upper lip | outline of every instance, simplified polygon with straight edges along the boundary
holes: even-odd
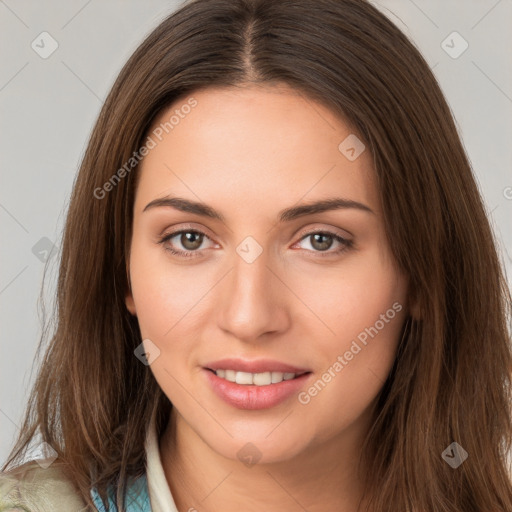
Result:
[[[267,359],[251,360],[253,361],[234,358],[224,358],[226,359],[219,360],[206,364],[205,368],[212,370],[225,369],[251,373],[277,372],[301,374],[309,372],[310,370],[304,368],[300,368],[274,360]]]

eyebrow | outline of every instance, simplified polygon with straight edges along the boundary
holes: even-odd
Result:
[[[362,203],[348,199],[340,198],[330,198],[284,209],[278,213],[278,218],[279,222],[287,222],[305,216],[332,210],[347,209],[355,209],[373,214],[375,213],[371,208]],[[166,197],[156,199],[147,204],[142,212],[158,207],[171,207],[180,211],[194,214],[225,222],[225,218],[222,214],[206,204],[178,197]]]

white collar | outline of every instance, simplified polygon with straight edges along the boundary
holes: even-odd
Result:
[[[153,415],[147,432],[145,448],[147,460],[146,471],[149,496],[152,512],[178,512],[178,511],[165,476],[161,460],[159,448],[159,441],[157,437],[155,421],[155,415]]]

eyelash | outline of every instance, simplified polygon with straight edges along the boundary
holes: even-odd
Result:
[[[304,234],[299,241],[299,242],[313,235],[318,234],[327,235],[331,237],[342,245],[342,247],[334,251],[316,251],[306,250],[310,252],[318,253],[318,256],[323,257],[330,257],[334,255],[338,255],[353,247],[353,241],[346,239],[335,233],[325,230],[315,230]],[[158,242],[158,243],[163,245],[165,250],[176,256],[187,258],[199,257],[200,251],[180,251],[164,245],[168,241],[178,235],[185,233],[192,233],[202,235],[207,238],[210,239],[204,232],[194,229],[184,229],[163,236]]]

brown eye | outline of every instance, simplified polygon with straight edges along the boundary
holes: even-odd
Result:
[[[311,246],[320,251],[324,251],[329,249],[333,243],[333,236],[328,234],[322,233],[315,233],[309,236],[311,240]]]
[[[312,248],[306,248],[308,252],[317,253],[318,256],[325,257],[338,255],[349,249],[353,246],[353,241],[346,239],[335,233],[327,231],[317,231],[313,232],[307,233],[301,238],[300,242],[309,241],[309,246]],[[333,250],[329,250],[334,244],[339,246]]]
[[[204,235],[198,232],[189,231],[187,232],[182,232],[179,240],[185,250],[197,250],[201,245],[203,241]]]
[[[202,255],[200,249],[205,239],[211,240],[206,234],[195,230],[181,230],[163,236],[158,242],[163,245],[166,251],[167,251],[174,255],[182,257],[194,257]]]

